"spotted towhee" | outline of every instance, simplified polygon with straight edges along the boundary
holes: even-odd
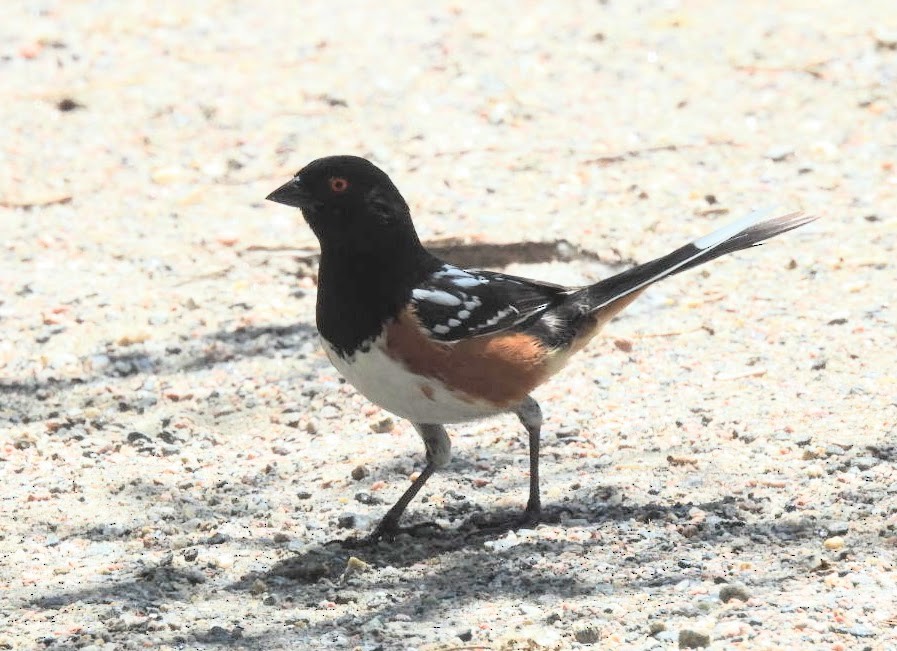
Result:
[[[426,446],[427,465],[371,534],[371,540],[394,534],[403,511],[434,471],[450,460],[451,443],[443,425],[482,418],[504,412],[516,413],[529,435],[530,483],[525,522],[537,522],[540,512],[538,462],[541,410],[529,393],[555,373],[609,321],[652,283],[723,255],[753,246],[815,219],[797,212],[772,218],[758,211],[657,259],[585,287],[566,287],[479,269],[462,269],[435,257],[422,246],[412,222],[409,207],[387,174],[365,159],[351,156],[334,156],[313,161],[268,196],[270,200],[299,208],[321,245],[316,321],[328,358],[346,379],[376,405],[411,421]]]

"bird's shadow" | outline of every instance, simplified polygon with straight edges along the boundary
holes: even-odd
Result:
[[[232,585],[232,589],[244,589],[257,579],[276,584],[285,580],[291,583],[309,584],[324,579],[339,581],[352,573],[350,558],[354,556],[373,566],[407,567],[460,552],[478,553],[484,550],[524,545],[549,546],[564,545],[564,541],[549,541],[533,532],[532,525],[525,529],[520,527],[521,509],[508,507],[476,512],[469,516],[457,527],[444,528],[433,523],[419,522],[403,527],[394,538],[371,541],[363,537],[336,538],[313,546],[277,562],[265,571],[244,576]],[[742,530],[748,525],[736,513],[734,499],[729,498],[699,506],[692,503],[626,505],[616,504],[589,508],[567,503],[555,503],[544,506],[539,525],[595,525],[633,520],[641,522],[662,521],[672,517],[678,520],[686,518],[689,511],[695,507],[718,516],[713,527],[695,533],[696,537],[711,540]]]

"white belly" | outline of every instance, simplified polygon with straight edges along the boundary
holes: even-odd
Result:
[[[372,342],[367,352],[358,351],[349,358],[342,358],[322,339],[322,344],[330,360],[339,372],[361,393],[372,402],[398,416],[420,424],[443,424],[460,422],[489,416],[501,412],[491,405],[465,398],[448,389],[436,379],[426,378],[412,374],[401,364],[387,355],[383,349],[384,337],[380,336]]]

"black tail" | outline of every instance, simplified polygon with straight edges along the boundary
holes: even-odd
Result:
[[[572,302],[584,305],[587,312],[595,312],[666,277],[686,270],[732,252],[758,245],[771,238],[809,223],[818,217],[798,212],[768,219],[771,210],[753,212],[739,220],[692,242],[662,257],[640,265],[580,290],[571,296]]]

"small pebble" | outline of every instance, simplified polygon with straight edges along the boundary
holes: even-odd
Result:
[[[597,627],[591,626],[586,626],[586,627],[578,629],[574,631],[574,639],[581,644],[595,644],[600,640],[601,636],[600,631]]]
[[[360,492],[355,495],[355,500],[362,504],[369,505],[376,505],[381,503],[381,500],[377,497],[367,492]]]
[[[831,536],[840,536],[849,532],[850,526],[849,522],[845,521],[832,521],[825,524],[824,527]]]
[[[780,531],[793,534],[813,529],[816,526],[814,520],[799,513],[796,512],[792,513],[784,513],[774,524],[774,528]]]
[[[794,151],[792,147],[785,145],[780,145],[770,149],[766,152],[765,157],[775,162],[782,162],[794,154]]]
[[[206,635],[207,639],[217,642],[224,642],[230,640],[230,632],[225,628],[221,626],[213,626]]]
[[[348,579],[359,574],[369,571],[371,567],[369,564],[354,556],[350,556],[348,560],[345,568],[340,578],[340,583],[345,584]]]
[[[146,342],[151,338],[151,333],[144,331],[136,331],[121,335],[116,341],[116,344],[120,346],[129,346]]]
[[[326,405],[318,411],[318,415],[322,418],[327,419],[333,419],[337,418],[341,415],[340,410],[336,407],[332,405]]]
[[[702,648],[710,645],[710,635],[686,629],[683,629],[679,631],[678,642],[679,648],[686,649]]]
[[[880,49],[889,50],[897,50],[897,29],[893,29],[889,30],[883,27],[878,27],[873,34],[876,42],[876,46]]]
[[[486,541],[483,546],[492,551],[502,551],[519,545],[522,542],[512,530],[502,539]]]
[[[817,554],[812,554],[805,558],[803,562],[805,567],[812,572],[821,572],[831,568],[831,562],[826,558]]]
[[[613,342],[616,348],[624,352],[631,352],[633,348],[633,345],[631,341],[626,339],[617,339]]]
[[[565,426],[560,426],[556,431],[555,436],[559,439],[573,438],[578,436],[580,432],[580,428]]]
[[[719,592],[719,597],[722,602],[725,603],[735,599],[742,601],[746,601],[750,598],[750,594],[744,587],[737,585],[724,585]]]
[[[845,545],[845,541],[843,537],[839,536],[834,536],[824,540],[823,545],[826,549],[834,551],[842,549]]]
[[[834,626],[831,628],[832,632],[851,635],[855,637],[864,638],[875,637],[878,633],[874,630],[868,627],[860,625],[848,626]]]
[[[390,417],[385,417],[374,422],[369,426],[374,433],[387,433],[393,431],[396,422]]]
[[[169,166],[155,169],[151,174],[151,179],[154,183],[162,185],[170,184],[182,180],[185,171],[181,168],[176,166]]]
[[[851,461],[851,464],[861,470],[867,470],[879,464],[880,460],[874,457],[868,456],[860,456],[862,457],[857,457]]]

